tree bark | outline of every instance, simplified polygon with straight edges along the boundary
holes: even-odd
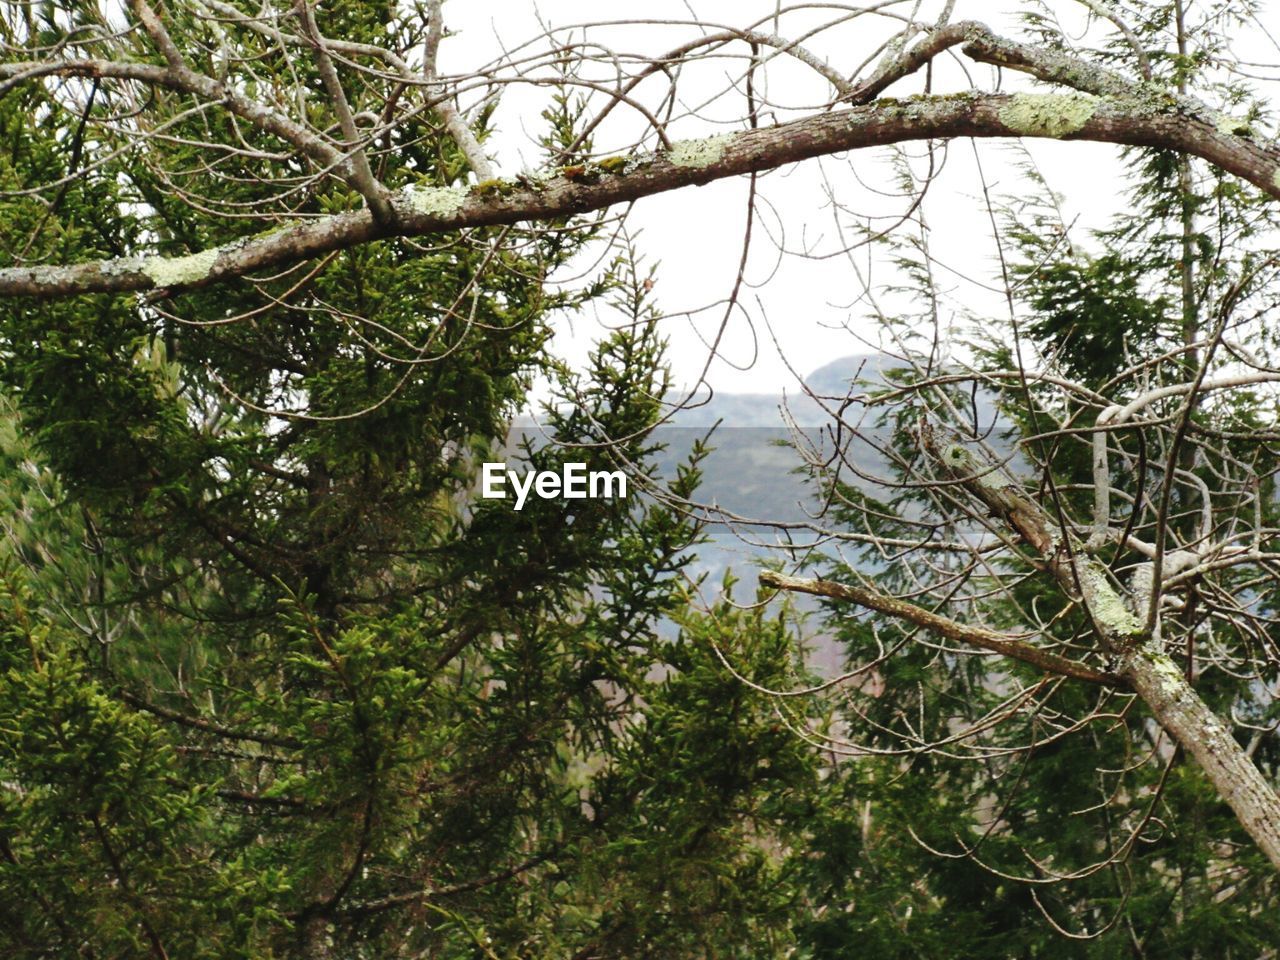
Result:
[[[299,921],[296,932],[300,957],[304,960],[328,960],[333,954],[332,924],[329,918],[321,914],[310,916]]]
[[[1254,765],[1223,722],[1207,707],[1171,658],[1145,644],[1130,656],[1122,671],[1130,680],[1135,690],[1164,730],[1194,757],[1218,792],[1274,866],[1280,869],[1280,798]]]
[[[1280,200],[1280,148],[1264,144],[1193,114],[1171,94],[1165,101],[1149,91],[1141,97],[974,93],[887,100],[705,140],[676,143],[673,150],[562,168],[552,176],[496,181],[471,187],[425,188],[395,196],[390,224],[379,224],[368,208],[322,218],[183,258],[134,257],[77,264],[0,268],[0,296],[59,298],[87,293],[194,288],[307,259],[388,236],[419,236],[473,227],[559,219],[730,176],[763,172],[799,161],[838,152],[917,140],[1030,136],[1160,147],[1200,157]]]

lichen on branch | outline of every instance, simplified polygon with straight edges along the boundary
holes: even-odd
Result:
[[[999,112],[1000,119],[1008,128],[1019,135],[1058,138],[1082,129],[1095,112],[1097,104],[1096,98],[1081,93],[1049,94],[1017,93]]]
[[[156,287],[165,287],[186,285],[196,283],[208,277],[222,252],[221,248],[217,247],[180,257],[145,257],[138,261],[138,268],[152,280]]]

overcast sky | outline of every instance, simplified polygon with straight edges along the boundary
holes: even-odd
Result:
[[[879,326],[867,304],[855,302],[860,289],[854,264],[839,254],[839,222],[846,231],[858,214],[888,215],[906,208],[905,201],[877,193],[892,188],[888,149],[806,162],[760,178],[761,204],[741,298],[745,311],[732,315],[708,379],[721,392],[775,392],[796,387],[788,366],[803,375],[843,355],[865,352],[879,342]],[[702,371],[742,254],[748,182],[739,178],[644,199],[629,219],[645,257],[658,264],[656,291],[672,344],[670,356],[679,382],[690,386]],[[680,23],[631,23],[586,30],[585,35],[616,52],[655,56],[699,34],[689,19],[741,26],[775,12],[775,0],[646,0],[645,4],[547,0],[535,5],[505,0],[454,0],[445,6],[446,24],[458,34],[446,40],[441,54],[444,72],[468,71],[539,34],[543,24],[558,26],[637,16]],[[946,149],[944,167],[923,207],[939,277],[958,313],[961,304],[980,316],[1008,310],[992,286],[1000,283],[997,250],[984,204],[973,143],[957,140]],[[1118,147],[1033,140],[1023,145],[1055,190],[1064,195],[1064,215],[1076,225],[1071,238],[1089,247],[1088,232],[1125,207]],[[742,92],[715,97],[741,74],[742,61],[721,61],[687,71],[680,83],[686,114],[672,125],[673,138],[691,138],[741,128]],[[499,132],[489,145],[503,176],[538,164],[529,143],[548,90],[511,88],[494,116]],[[781,59],[770,64],[766,92],[773,105],[763,122],[801,117],[828,98],[827,85],[808,69]],[[850,74],[894,26],[862,19],[805,42],[840,72]],[[1024,194],[1028,187],[1011,164],[1021,149],[1005,141],[977,144],[987,189],[995,196]],[[1018,3],[959,0],[953,19],[982,19],[998,30],[1012,34]],[[564,323],[555,342],[565,356],[580,359],[608,317]],[[620,109],[615,125],[602,128],[596,147],[607,152],[636,135],[636,113]],[[935,93],[967,88],[961,68],[953,58],[938,66],[933,80]],[[778,31],[792,39],[814,20],[803,12],[782,16]],[[1058,4],[1069,30],[1084,27],[1083,6],[1066,0]],[[990,68],[966,63],[977,85],[992,89],[996,78]],[[904,96],[922,90],[923,72],[889,91]],[[873,269],[878,283],[893,278],[883,262],[868,264],[864,251],[859,266]],[[1026,77],[1005,72],[1003,89],[1026,88]],[[932,20],[942,5],[924,2],[919,17]],[[657,97],[661,81],[637,90]],[[923,159],[925,147],[912,143],[906,151]],[[780,257],[777,240],[794,253]],[[845,210],[836,215],[833,195]]]

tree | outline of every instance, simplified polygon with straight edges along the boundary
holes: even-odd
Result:
[[[1062,261],[1056,240],[1026,263],[1035,341],[968,371],[911,338],[937,329],[938,297],[926,244],[903,260],[926,307],[905,332],[883,311],[905,375],[831,404],[839,436],[868,444],[889,467],[886,498],[867,490],[867,468],[841,445],[823,490],[843,506],[816,527],[893,567],[845,569],[850,584],[765,573],[762,584],[830,597],[881,617],[848,625],[869,651],[858,676],[902,667],[928,722],[858,686],[870,747],[947,760],[954,744],[994,766],[1139,709],[1191,756],[1266,858],[1280,866],[1280,811],[1271,752],[1275,650],[1266,590],[1273,574],[1269,435],[1259,427],[1278,370],[1256,331],[1272,307],[1262,219],[1217,246],[1239,261],[1195,269],[1190,156],[1222,172],[1221,188],[1264,210],[1280,196],[1280,156],[1261,105],[1239,117],[1240,91],[1194,86],[1192,66],[1235,68],[1216,47],[1190,45],[1182,5],[1084,3],[1113,45],[1073,50],[1047,8],[1031,3],[1025,41],[940,10],[838,7],[808,29],[784,10],[741,28],[694,23],[677,47],[640,60],[556,31],[470,75],[441,76],[442,5],[294,5],[288,14],[211,0],[157,7],[134,0],[120,23],[91,5],[7,7],[0,79],[6,144],[4,381],[19,402],[21,423],[81,514],[50,557],[82,556],[97,595],[35,603],[27,552],[9,590],[14,730],[45,730],[40,717],[77,716],[87,737],[108,729],[123,761],[58,794],[75,800],[85,832],[47,840],[36,802],[78,764],[55,723],[31,755],[54,765],[21,770],[7,874],[33,902],[63,903],[73,875],[112,877],[81,903],[125,917],[97,950],[224,951],[154,903],[167,890],[192,910],[214,883],[216,909],[246,917],[233,897],[267,904],[235,949],[296,933],[299,951],[487,951],[490,936],[513,952],[744,949],[726,925],[685,917],[696,933],[663,941],[618,904],[667,907],[598,882],[619,849],[585,855],[578,836],[631,836],[646,823],[612,811],[664,793],[628,769],[626,723],[702,729],[702,744],[747,731],[798,784],[813,774],[752,710],[708,717],[707,666],[648,637],[653,618],[674,608],[694,472],[649,511],[466,508],[468,485],[537,371],[555,374],[569,404],[547,414],[558,442],[642,467],[665,390],[656,329],[634,256],[578,291],[551,282],[575,255],[600,249],[618,204],[730,176],[748,175],[753,214],[760,174],[797,161],[890,144],[1019,137],[1101,141],[1160,151],[1151,174],[1175,177],[1182,343],[1170,351],[1149,335],[1167,320],[1142,281],[1152,258]],[[545,360],[549,317],[615,292],[624,321],[580,384]],[[712,831],[735,842],[705,875],[747,878],[751,832],[721,817],[729,798],[755,796],[753,777],[735,769],[672,808],[693,813],[683,857]],[[486,156],[503,88],[545,90],[541,170],[519,172]],[[717,104],[735,109],[733,132],[674,140],[681,71],[742,55]],[[785,60],[812,70],[828,89],[807,115],[768,124],[767,76]],[[810,48],[868,22],[892,26],[862,64],[831,64]],[[592,899],[573,914],[520,884],[592,867]],[[782,683],[786,659],[766,643],[736,667],[766,689]],[[39,883],[29,855],[61,844],[89,857]],[[989,444],[978,391],[992,391],[1018,434]],[[946,57],[989,68],[952,93],[934,93]],[[1049,91],[991,92],[1006,70],[1031,76]],[[851,417],[858,405],[889,412],[890,441]],[[1115,313],[1135,321],[1134,351],[1113,332]],[[976,649],[1009,666],[965,675]],[[62,938],[50,911],[23,936]],[[655,689],[644,670],[659,662],[680,671]],[[172,726],[241,746],[175,741]],[[563,462],[564,448],[529,448],[533,463]],[[1258,16],[1248,3],[1213,8],[1211,17]],[[923,79],[925,93],[899,100],[883,94]],[[375,919],[406,908],[422,927]],[[1208,648],[1215,677],[1192,683]],[[1229,725],[1240,719],[1259,733],[1239,741]],[[184,776],[162,778],[181,746]],[[1131,847],[1155,812],[1125,829]],[[126,810],[129,782],[150,789]],[[1140,557],[1127,586],[1115,572]],[[1152,39],[1173,30],[1170,55]]]
[[[1165,203],[1147,167],[1166,160],[1156,154],[1135,178],[1137,216],[1095,234],[1109,252],[1094,257],[1064,222],[1053,195],[1035,192],[1035,168],[1001,209],[1011,222],[1001,231],[1021,301],[1013,323],[975,326],[971,368],[927,353],[942,337],[909,339],[944,309],[925,240],[900,252],[920,285],[915,302],[922,315],[886,321],[901,331],[900,356],[831,401],[842,436],[813,462],[829,501],[824,525],[841,549],[816,581],[766,574],[766,580],[832,598],[828,624],[848,647],[852,684],[842,706],[845,733],[830,748],[859,755],[896,755],[888,782],[912,781],[893,790],[864,790],[863,844],[890,863],[915,842],[946,857],[933,864],[901,926],[924,943],[961,941],[964,955],[982,956],[989,938],[1000,955],[1149,955],[1253,956],[1273,942],[1274,876],[1222,801],[1146,711],[1090,695],[1086,684],[1044,686],[1046,650],[1089,650],[1093,627],[1038,562],[1008,551],[981,489],[973,501],[930,480],[947,466],[921,453],[921,424],[988,451],[998,492],[1069,516],[1090,518],[1103,481],[1122,497],[1131,533],[1114,554],[1107,539],[1099,553],[1140,591],[1151,551],[1141,530],[1165,528],[1196,550],[1210,529],[1228,530],[1235,510],[1248,503],[1247,526],[1267,536],[1272,498],[1252,492],[1274,472],[1256,446],[1215,449],[1225,429],[1236,442],[1256,439],[1260,397],[1200,400],[1181,456],[1169,448],[1188,389],[1171,390],[1171,409],[1129,428],[1130,456],[1099,479],[1092,451],[1105,398],[1141,397],[1157,382],[1186,383],[1188,355],[1204,358],[1204,316],[1227,331],[1215,349],[1231,350],[1252,332],[1248,318],[1271,303],[1268,284],[1251,271],[1272,269],[1235,230],[1211,222],[1266,223],[1269,211],[1196,171],[1196,190],[1218,193],[1217,207],[1196,217],[1195,301],[1189,312],[1178,303],[1182,284],[1182,205]],[[1273,779],[1270,733],[1272,655],[1238,634],[1268,645],[1267,599],[1216,578],[1231,562],[1177,588],[1160,621],[1162,644],[1215,713],[1231,717],[1251,758]],[[1033,635],[1035,650],[1009,649],[1032,666],[967,653],[963,628],[995,627],[968,640],[988,652]],[[1033,919],[1043,915],[1082,942],[1048,945]],[[1166,521],[1160,521],[1162,473],[1177,464]],[[1107,322],[1126,309],[1152,319],[1121,332]],[[856,872],[834,896],[866,904]],[[862,933],[869,919],[857,909],[831,923]],[[1074,248],[1070,257],[1050,265],[1045,249],[1064,240]],[[911,633],[922,623],[943,633],[940,643]],[[944,605],[959,611],[949,624],[929,616]],[[1270,348],[1254,338],[1254,358]]]
[[[0,641],[0,916],[6,956],[215,956],[572,955],[599,940],[688,951],[706,943],[737,944],[778,922],[745,923],[769,880],[748,825],[759,790],[752,755],[725,759],[723,775],[696,786],[655,780],[648,771],[725,740],[756,741],[763,707],[703,717],[709,651],[683,652],[654,623],[675,608],[695,524],[661,505],[612,500],[473,503],[480,462],[503,451],[510,420],[537,374],[558,390],[541,426],[552,443],[530,441],[506,455],[552,471],[569,459],[645,472],[665,385],[661,344],[642,274],[625,244],[580,287],[553,292],[546,278],[599,229],[592,220],[553,230],[490,229],[425,247],[396,238],[236,288],[209,288],[143,304],[110,295],[24,304],[4,316],[5,460],[6,539]],[[283,188],[290,217],[323,219],[354,201],[346,183],[327,179],[271,185],[254,172],[271,154],[239,147],[235,123],[176,103],[130,103],[135,90],[20,84],[1,101],[8,256],[83,259],[120,251],[197,249],[238,231],[238,212],[268,209]],[[543,351],[551,315],[605,297],[629,319],[581,372],[559,368]],[[396,124],[397,177],[450,183],[463,173],[464,155],[423,115]],[[698,869],[667,879],[658,836],[651,867],[621,882],[617,864],[649,823],[647,797],[668,789],[690,799],[663,824]],[[107,29],[98,7],[10,9],[8,40],[45,46]],[[345,37],[384,37],[396,11],[376,4],[343,8]],[[113,154],[98,132],[121,121],[148,126],[144,159]],[[309,70],[287,63],[280,82],[322,86],[332,67],[322,49]],[[573,132],[573,103],[563,95],[546,115],[547,145]],[[198,61],[210,26],[189,15],[173,49]],[[760,756],[801,758],[775,767],[804,777],[806,756],[778,734]],[[194,208],[174,171],[195,167],[211,178]],[[206,164],[211,121],[231,152]],[[40,199],[22,192],[48,176],[67,185]],[[648,727],[681,730],[689,743],[652,742]],[[673,484],[687,495],[698,480],[692,465]],[[787,651],[776,644],[760,660],[771,671]],[[684,911],[676,930],[660,922],[668,911]]]

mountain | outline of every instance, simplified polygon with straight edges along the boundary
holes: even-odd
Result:
[[[729,428],[780,428],[788,420],[804,427],[820,426],[830,421],[830,410],[838,409],[840,401],[850,393],[852,380],[864,378],[874,383],[880,380],[880,355],[850,355],[825,365],[806,377],[804,383],[782,393],[716,393],[704,401],[694,397],[692,406],[678,410],[672,422],[677,426],[705,427],[721,421]]]

